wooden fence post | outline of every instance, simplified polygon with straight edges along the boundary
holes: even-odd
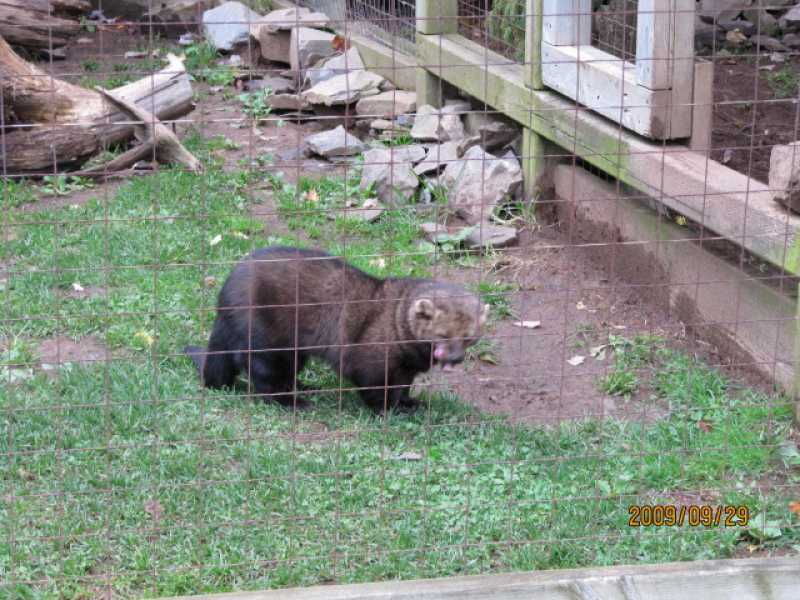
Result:
[[[542,80],[541,58],[541,48],[544,0],[527,0],[525,11],[526,16],[525,37],[525,86],[537,90],[547,89]],[[548,164],[548,154],[550,145],[546,139],[531,128],[525,127],[523,131],[522,150],[522,165],[526,191],[529,196],[549,186],[547,170]],[[535,95],[531,94],[531,103],[530,110],[535,112],[537,108],[535,104]]]
[[[458,0],[417,0],[416,7],[416,36],[451,34],[458,32]],[[426,104],[436,107],[441,107],[444,102],[443,87],[448,85],[434,74],[437,69],[441,70],[441,65],[420,65],[417,74],[416,90],[418,107]]]

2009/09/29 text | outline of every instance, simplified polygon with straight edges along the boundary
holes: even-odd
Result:
[[[749,510],[747,506],[721,505],[717,506],[705,505],[678,506],[672,505],[632,505],[629,509],[629,526],[635,527],[644,526],[681,526],[685,524],[692,526],[719,526],[732,527],[747,526],[749,521]]]

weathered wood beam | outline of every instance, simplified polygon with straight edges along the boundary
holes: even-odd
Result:
[[[400,581],[335,586],[325,586],[287,590],[259,591],[182,597],[171,600],[461,600],[509,600],[514,599],[559,600],[574,599],[612,600],[640,598],[644,600],[681,600],[689,598],[702,598],[706,600],[797,600],[798,579],[797,558],[779,558],[685,562],[657,565],[644,565],[582,569],[570,569],[491,575],[484,575],[415,581]]]
[[[686,216],[710,231],[741,245],[754,254],[794,274],[800,274],[800,217],[790,214],[775,203],[766,185],[713,161],[683,145],[666,142],[652,142],[621,129],[618,124],[611,122],[555,92],[531,89],[524,85],[525,68],[457,35],[419,36],[417,46],[419,64],[447,81],[581,158]]]

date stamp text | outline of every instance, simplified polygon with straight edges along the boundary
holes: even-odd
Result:
[[[708,505],[677,506],[673,505],[631,505],[629,509],[629,526],[633,527],[648,526],[682,526],[686,524],[693,526],[717,526],[732,527],[747,526],[749,522],[749,510],[747,506],[723,505],[714,506]]]

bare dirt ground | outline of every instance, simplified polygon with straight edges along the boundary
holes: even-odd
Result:
[[[542,423],[556,423],[562,419],[611,416],[638,419],[657,415],[659,408],[641,397],[628,401],[599,392],[597,383],[608,371],[611,359],[597,360],[589,355],[589,348],[606,342],[609,335],[633,336],[636,332],[656,335],[688,353],[699,353],[712,364],[722,363],[713,346],[692,340],[682,324],[643,300],[638,289],[594,260],[592,249],[571,242],[556,219],[544,213],[537,224],[521,230],[519,246],[502,252],[475,269],[464,269],[442,262],[435,276],[466,285],[474,285],[482,278],[515,284],[519,289],[511,294],[512,307],[522,320],[541,321],[537,329],[518,328],[510,319],[498,323],[487,335],[497,343],[495,364],[475,359],[453,373],[432,372],[426,382],[434,388],[453,390],[466,402],[492,412],[506,414],[516,419]],[[231,168],[267,152],[275,156],[268,168],[284,172],[288,181],[294,181],[301,175],[337,175],[343,168],[315,158],[306,158],[299,150],[305,137],[329,126],[316,118],[301,122],[286,121],[285,125],[267,124],[256,129],[240,126],[241,104],[229,95],[208,92],[208,86],[198,83],[199,99],[196,110],[176,126],[180,135],[197,128],[206,140],[220,134],[240,145],[223,153]],[[793,134],[788,124],[796,122],[796,104],[756,102],[741,122],[731,117],[737,103],[768,92],[756,82],[752,65],[744,61],[717,66],[715,98],[721,103],[715,110],[714,157],[733,147],[729,165],[765,181],[764,151],[753,146],[789,141]],[[124,53],[147,39],[127,32],[104,31],[85,35],[96,40],[93,44],[71,44],[66,61],[52,64],[55,71],[74,80],[82,75],[84,60],[98,60],[101,74],[113,63],[125,62]],[[271,195],[265,194],[259,211],[268,222],[268,230],[286,234],[287,230],[275,213]],[[91,196],[113,198],[118,181],[57,201],[73,204]],[[56,352],[45,346],[48,361],[68,353],[75,360],[75,348],[67,346]],[[286,68],[280,65],[260,65],[257,70],[267,76]],[[575,356],[584,356],[583,364],[573,366],[566,361]],[[92,353],[103,351],[95,343],[88,346]],[[752,93],[742,82],[752,81]],[[764,385],[752,378],[750,385]],[[765,128],[769,134],[754,135]]]

